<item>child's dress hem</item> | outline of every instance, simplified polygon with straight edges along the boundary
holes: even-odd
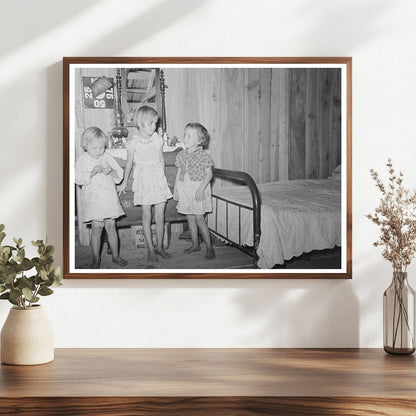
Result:
[[[202,183],[202,181],[190,181],[189,176],[186,172],[183,181],[179,180],[177,183],[178,199],[177,209],[178,213],[186,215],[204,215],[205,213],[212,212],[212,201],[211,188],[209,184],[206,186],[202,200],[198,201],[195,198],[196,192]]]

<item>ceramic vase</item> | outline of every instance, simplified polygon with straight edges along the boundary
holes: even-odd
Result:
[[[384,293],[383,298],[383,327],[384,349],[387,353],[394,354],[412,354],[415,350],[415,292],[407,282],[407,272],[394,272],[391,284]]]
[[[24,309],[20,309],[16,307],[11,308],[8,315],[1,332],[1,362],[5,364],[16,365],[32,365],[48,363],[54,360],[54,342],[53,329],[42,306],[37,305]]]

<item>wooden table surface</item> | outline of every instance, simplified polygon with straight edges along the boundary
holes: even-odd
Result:
[[[416,415],[416,362],[414,356],[393,356],[385,354],[382,349],[57,349],[53,363],[36,366],[16,366],[0,365],[0,414],[37,415],[215,415],[348,415],[380,414],[385,415]]]

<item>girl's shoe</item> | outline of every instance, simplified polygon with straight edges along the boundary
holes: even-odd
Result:
[[[192,245],[191,246],[183,251],[185,254],[189,254],[193,252],[196,252],[201,250],[201,248],[198,244],[198,246]]]
[[[118,265],[123,267],[127,265],[128,263],[127,261],[119,256],[112,258],[112,262],[118,264]]]
[[[155,252],[153,251],[148,251],[148,261],[151,262],[158,262],[159,260]]]
[[[171,258],[171,255],[169,253],[162,249],[156,249],[155,251],[156,255],[160,255],[163,259],[167,259]]]
[[[212,260],[216,258],[215,252],[213,248],[207,248],[206,251],[205,259],[208,260]]]

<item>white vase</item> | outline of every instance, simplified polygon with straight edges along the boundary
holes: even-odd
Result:
[[[42,306],[37,305],[25,309],[11,308],[8,315],[1,332],[1,362],[5,364],[18,365],[33,365],[46,363],[54,360],[54,342],[53,329]]]

